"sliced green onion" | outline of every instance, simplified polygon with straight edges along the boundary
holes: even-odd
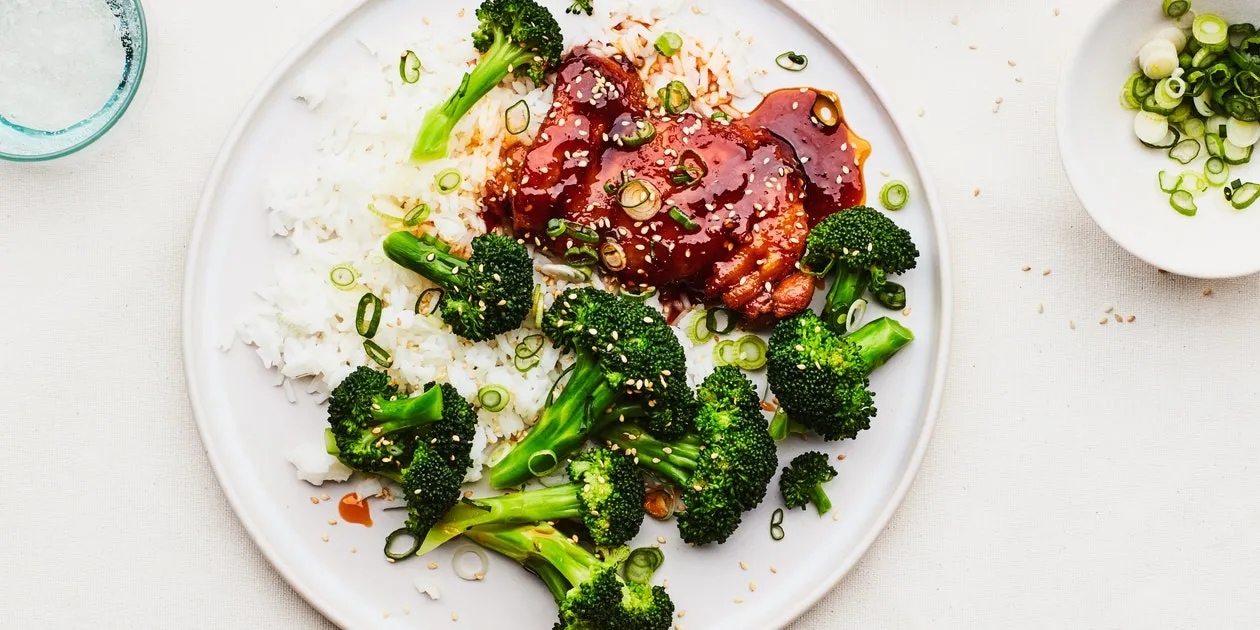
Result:
[[[1131,77],[1131,84],[1132,94],[1135,99],[1140,102],[1149,96],[1153,95],[1156,87],[1156,82],[1145,76],[1145,74],[1139,72]]]
[[[415,227],[421,224],[428,219],[431,213],[431,209],[429,205],[425,203],[419,203],[404,217],[403,222],[406,227]]]
[[[634,130],[632,134],[615,136],[616,143],[627,147],[636,148],[648,143],[656,136],[656,128],[650,120],[644,119],[635,121],[631,126]],[[623,175],[622,182],[616,183],[616,188],[608,192],[613,193],[624,184],[625,178]]]
[[[1193,68],[1200,69],[1210,66],[1219,57],[1212,51],[1205,48],[1201,48],[1193,55],[1191,64]]]
[[[1176,190],[1170,197],[1170,205],[1179,213],[1186,216],[1194,216],[1197,212],[1197,206],[1192,194],[1183,190]]]
[[[1183,123],[1182,130],[1185,136],[1191,138],[1200,139],[1204,138],[1206,131],[1206,124],[1200,118],[1190,118]]]
[[[598,256],[596,252],[593,248],[586,246],[580,246],[576,247],[569,247],[565,252],[563,257],[566,263],[573,265],[589,265],[598,262]]]
[[[1206,162],[1204,168],[1205,177],[1210,184],[1215,187],[1219,187],[1223,186],[1228,182],[1229,174],[1229,165],[1222,159],[1218,157],[1211,157]]]
[[[536,367],[542,362],[538,359],[530,359],[518,357],[514,357],[513,364],[516,370],[522,374],[527,373]]]
[[[462,182],[462,176],[459,171],[453,168],[448,168],[438,173],[435,177],[435,182],[440,193],[447,194],[458,190]]]
[[[671,174],[671,182],[685,187],[691,187],[698,183],[709,172],[707,163],[701,155],[692,149],[686,149],[680,153],[677,165],[670,166],[668,170]]]
[[[690,107],[692,100],[692,96],[688,88],[681,81],[673,80],[657,92],[662,106],[667,113],[676,115],[684,112]]]
[[[730,309],[723,307],[715,307],[707,310],[705,316],[705,321],[707,329],[712,333],[717,334],[726,334],[734,330],[737,324],[737,318],[735,312]],[[719,314],[725,315],[725,321],[720,327],[718,318]]]
[[[833,98],[825,93],[819,92],[816,96],[813,104],[811,110],[812,119],[825,128],[830,129],[837,127],[841,120],[840,108]]]
[[[906,306],[907,300],[905,287],[898,283],[891,281],[884,281],[880,289],[871,292],[877,302],[886,308],[894,310],[903,310]]]
[[[554,471],[559,462],[555,452],[549,449],[545,449],[534,453],[527,459],[527,467],[531,474],[537,477],[542,477]]]
[[[1169,157],[1181,164],[1185,165],[1190,163],[1199,156],[1201,149],[1201,145],[1197,140],[1191,139],[1184,139],[1171,148],[1168,153]]]
[[[1209,132],[1205,134],[1204,142],[1208,155],[1212,157],[1223,157],[1224,151],[1224,141],[1219,133]]]
[[[1192,34],[1195,40],[1205,49],[1219,52],[1228,48],[1229,42],[1228,24],[1218,16],[1206,13],[1195,16],[1192,27]]]
[[[332,268],[329,275],[331,283],[338,289],[345,291],[353,289],[357,284],[359,275],[356,269],[349,264],[339,264]]]
[[[417,82],[420,77],[421,64],[417,54],[410,50],[406,50],[401,56],[399,66],[400,77],[405,84],[413,84]]]
[[[1176,102],[1183,98],[1188,87],[1186,81],[1179,77],[1169,77],[1161,80],[1157,85],[1157,94],[1159,94],[1162,102]]]
[[[420,235],[419,239],[424,245],[435,248],[445,253],[450,251],[451,247],[449,244],[432,234],[426,233]]]
[[[730,122],[732,119],[730,115],[725,112],[721,110],[716,110],[711,114],[710,119],[716,122]]]
[[[1229,30],[1229,35],[1233,37],[1234,36],[1244,39],[1248,38],[1256,34],[1256,28],[1253,24],[1247,23],[1238,23],[1230,25]]]
[[[1170,194],[1176,191],[1180,181],[1180,175],[1171,173],[1167,171],[1160,171],[1159,176],[1159,184],[1161,191]]]
[[[688,327],[688,338],[695,344],[701,344],[706,342],[713,337],[713,332],[707,327],[707,312],[703,309],[699,309],[694,314]]]
[[[376,334],[381,320],[383,302],[379,297],[369,291],[363,295],[358,304],[356,319],[356,330],[362,336],[370,339]],[[370,318],[366,313],[370,306],[372,312]]]
[[[907,185],[903,182],[899,180],[894,180],[886,183],[881,189],[879,197],[882,205],[888,210],[895,211],[904,208],[908,201],[909,193]]]
[[[679,51],[683,45],[683,41],[680,35],[674,32],[667,32],[658,37],[655,43],[655,49],[661,54],[667,57],[671,57]]]
[[[523,99],[518,101],[505,110],[504,117],[505,127],[509,133],[516,135],[525,132],[529,127],[531,119],[531,113],[528,105]]]
[[[1240,210],[1245,210],[1255,203],[1260,196],[1260,185],[1253,183],[1246,183],[1241,186],[1234,187],[1230,202],[1235,209]]]
[[[600,245],[600,256],[605,267],[614,272],[623,270],[627,264],[626,255],[623,247],[617,241],[609,239]]]
[[[844,331],[847,333],[855,332],[864,320],[868,304],[866,300],[860,298],[855,300],[850,306],[846,314],[844,326]]]
[[[657,290],[653,287],[648,287],[638,293],[634,293],[623,289],[621,295],[628,299],[640,302],[645,302],[649,299],[657,295]]]
[[[452,553],[451,565],[454,573],[460,578],[467,581],[478,581],[483,579],[489,567],[489,560],[485,551],[476,544],[469,543],[461,546]],[[470,554],[477,558],[478,564],[471,567],[461,560]]]
[[[821,269],[817,269],[814,260],[821,257],[813,252],[807,252],[805,256],[798,262],[797,267],[801,272],[808,276],[816,278],[826,276],[834,267],[836,263],[836,259],[828,256],[824,256],[826,263]]]
[[[659,212],[661,204],[661,198],[659,190],[650,181],[639,179],[628,182],[620,188],[618,199],[619,204],[628,216],[637,221],[645,221],[652,218]]]
[[[1208,182],[1199,172],[1186,170],[1182,173],[1179,179],[1177,190],[1184,191],[1196,196],[1205,192],[1208,188]]]
[[[1163,0],[1163,11],[1166,16],[1173,19],[1178,19],[1185,15],[1190,9],[1191,4],[1189,0]]]
[[[497,412],[503,410],[508,404],[510,400],[510,393],[501,385],[494,384],[484,386],[479,389],[477,393],[477,399],[482,408],[491,412]]]
[[[545,233],[548,237],[555,238],[562,236],[565,232],[565,220],[558,218],[550,218],[546,226]]]
[[[536,333],[523,338],[514,348],[514,356],[517,358],[534,358],[540,353],[545,344],[544,335]]]
[[[733,365],[738,363],[739,357],[739,349],[735,341],[731,340],[722,340],[715,345],[713,352],[715,363],[719,366]]]
[[[773,540],[778,541],[782,540],[785,535],[782,525],[781,527],[784,517],[784,513],[782,508],[777,508],[772,514],[770,525],[770,535]]]
[[[389,352],[387,351],[374,341],[370,339],[365,339],[363,343],[363,347],[369,358],[382,367],[388,368],[392,366],[393,359]]]
[[[791,51],[783,53],[776,57],[775,61],[778,66],[786,70],[796,72],[804,70],[808,65],[808,60],[807,56]]]
[[[765,341],[758,335],[748,334],[735,341],[736,351],[736,365],[745,370],[754,370],[759,369],[765,365],[767,358],[768,347]]]
[[[544,307],[542,290],[541,285],[536,284],[534,288],[532,300],[532,306],[534,314],[534,320],[536,328],[541,328],[543,319],[545,312]]]
[[[1250,162],[1254,146],[1240,147],[1227,139],[1222,142],[1222,153],[1220,157],[1227,163],[1231,165],[1241,165]]]
[[[397,561],[404,560],[410,557],[420,549],[423,541],[423,537],[418,537],[404,526],[388,534],[385,540],[384,550],[384,554],[387,558]],[[395,551],[395,541],[403,537],[408,537],[411,542],[409,547],[404,551]]]
[[[648,584],[656,570],[663,564],[664,554],[658,548],[644,547],[631,551],[624,564],[625,579],[640,584]]]
[[[670,208],[668,216],[686,230],[693,232],[700,229],[700,225],[697,223],[680,208],[676,206]]]
[[[1141,108],[1141,99],[1134,97],[1135,83],[1139,77],[1145,78],[1141,72],[1132,74],[1125,84],[1121,92],[1121,103],[1126,109],[1137,110]]]
[[[600,239],[598,233],[593,229],[587,226],[571,221],[565,221],[564,225],[566,233],[573,238],[588,243],[597,243]]]
[[[414,313],[418,315],[430,315],[437,310],[438,305],[444,295],[444,289],[435,287],[424,290],[420,293],[416,301],[414,308]],[[437,297],[433,299],[427,312],[422,312],[422,306],[426,297],[432,293],[436,293]]]

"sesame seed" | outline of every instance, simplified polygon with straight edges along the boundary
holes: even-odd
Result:
[[[1104,325],[1108,323],[1109,319],[1105,317],[1103,317],[1099,322],[1100,325]]]
[[[451,615],[451,619],[454,621],[458,621],[459,617],[457,612],[452,612]]]
[[[1069,320],[1069,327],[1071,330],[1075,330],[1076,326],[1074,320]]]
[[[431,570],[435,570],[438,569],[438,564],[433,562],[429,562],[427,566],[427,568]]]
[[[329,537],[326,533],[321,535],[321,540],[325,542],[329,542]]]
[[[331,525],[335,526],[337,524],[337,520],[335,519],[328,519],[328,524]]]
[[[320,501],[318,497],[313,496],[311,497],[310,498],[310,502],[313,504],[318,504]]]
[[[1049,276],[1051,273],[1051,269],[1048,268],[1043,270],[1042,275],[1045,276]]]
[[[754,581],[750,581],[748,587],[750,592],[755,592],[757,588],[756,582]]]
[[[324,494],[320,497],[322,501],[327,501],[331,499],[331,498],[328,494]]]
[[[1021,271],[1027,272],[1031,270],[1031,266],[1028,265],[1024,265],[1021,269],[1023,270]]]
[[[742,604],[744,601],[744,599],[740,597],[737,597],[733,599],[734,603],[738,604]]]
[[[666,544],[666,539],[662,536],[658,536],[656,540],[657,540],[658,543],[662,544]],[[656,461],[659,462],[659,460]]]
[[[741,560],[739,563],[740,568],[743,570],[748,570],[748,566],[746,562]]]
[[[1211,296],[1213,293],[1213,289],[1210,287],[1205,287],[1203,290],[1203,295],[1206,296]]]
[[[771,573],[776,574],[777,574],[777,567],[774,565],[770,565],[769,570],[770,568]]]

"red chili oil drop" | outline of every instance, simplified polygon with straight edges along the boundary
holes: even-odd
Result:
[[[351,523],[359,524],[369,527],[373,525],[370,512],[369,504],[366,498],[360,499],[357,493],[351,492],[341,498],[338,505],[338,510],[342,520]]]

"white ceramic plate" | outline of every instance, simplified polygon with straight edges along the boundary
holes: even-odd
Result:
[[[1060,82],[1057,116],[1059,146],[1066,171],[1079,199],[1098,225],[1119,245],[1149,263],[1172,273],[1201,278],[1235,277],[1260,272],[1260,212],[1255,208],[1239,213],[1226,202],[1218,188],[1197,198],[1198,214],[1187,218],[1170,208],[1168,195],[1159,190],[1157,178],[1160,169],[1178,173],[1186,169],[1201,169],[1207,153],[1186,167],[1166,157],[1168,152],[1146,148],[1139,143],[1132,131],[1134,112],[1123,109],[1118,100],[1125,81],[1136,69],[1136,52],[1162,28],[1173,24],[1162,12],[1160,0],[1116,0],[1109,3],[1086,30],[1081,44],[1066,66]],[[1253,0],[1195,0],[1193,11],[1219,14],[1229,22],[1260,21],[1260,13]],[[1231,167],[1230,180],[1260,181],[1260,164]]]
[[[336,498],[350,488],[313,488],[297,480],[284,455],[292,446],[309,441],[323,431],[325,411],[306,398],[290,405],[249,347],[219,350],[225,334],[254,298],[251,292],[287,249],[269,234],[261,196],[272,166],[306,158],[320,134],[321,118],[293,101],[294,77],[307,70],[333,77],[378,69],[354,37],[396,27],[473,30],[472,11],[457,19],[457,8],[474,2],[446,2],[440,10],[406,0],[375,0],[347,9],[296,50],[259,91],[228,138],[207,184],[192,238],[184,295],[185,364],[190,397],[208,455],[231,504],[259,547],[293,587],[336,624],[349,628],[446,627],[454,611],[464,628],[549,628],[555,617],[554,603],[538,581],[502,558],[492,557],[492,567],[484,582],[461,582],[450,569],[450,544],[434,554],[440,569],[429,571],[423,559],[388,565],[380,554],[384,535],[400,523],[402,514],[375,512],[376,527],[326,523],[336,515],[334,501],[312,505],[309,498],[326,492]],[[850,570],[886,525],[918,468],[934,423],[942,389],[949,329],[949,268],[943,229],[933,193],[897,123],[841,45],[785,5],[766,0],[732,0],[722,4],[723,15],[737,18],[759,35],[753,51],[772,70],[774,56],[790,48],[810,55],[809,69],[799,74],[771,71],[771,80],[784,85],[810,85],[839,92],[850,123],[875,146],[868,170],[871,186],[878,191],[882,169],[910,184],[912,203],[895,217],[914,234],[923,254],[919,269],[905,278],[914,312],[905,318],[918,340],[873,378],[881,413],[873,427],[854,442],[825,444],[788,441],[781,455],[784,460],[810,447],[848,456],[836,465],[841,475],[828,487],[840,519],[797,510],[787,514],[785,541],[771,542],[767,525],[779,501],[776,490],[725,546],[697,549],[681,544],[673,525],[648,521],[636,543],[643,546],[664,535],[666,563],[657,576],[669,579],[671,595],[691,628],[747,629],[781,627],[808,608]],[[422,577],[436,580],[443,598],[435,602],[416,592],[411,582]],[[549,3],[558,15],[567,1]]]

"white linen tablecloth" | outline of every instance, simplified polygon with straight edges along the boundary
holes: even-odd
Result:
[[[1257,280],[1202,282],[1161,274],[1117,248],[1087,217],[1069,189],[1054,147],[1054,98],[1059,68],[1096,8],[1096,0],[880,0],[799,0],[849,42],[911,126],[938,188],[952,240],[957,297],[953,354],[943,414],[920,476],[891,525],[857,569],[792,628],[1223,628],[1260,626],[1260,484],[1257,364],[1260,342],[1248,332],[1260,310]],[[216,485],[188,410],[180,360],[179,299],[187,238],[204,179],[230,125],[275,62],[344,0],[148,0],[152,61],[139,98],[120,126],[97,145],[69,159],[36,165],[0,164],[0,355],[0,465],[4,505],[0,512],[0,626],[7,628],[317,628],[329,625],[277,576],[247,537]],[[1136,322],[1100,324],[1108,306]]]

